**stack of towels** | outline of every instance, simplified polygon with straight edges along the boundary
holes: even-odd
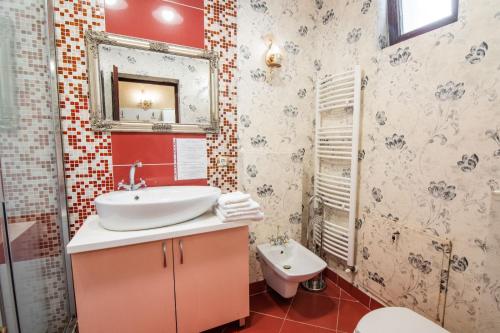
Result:
[[[249,194],[243,193],[238,191],[233,193],[222,194],[218,200],[215,210],[216,215],[224,222],[233,222],[246,220],[259,221],[263,219],[264,215],[259,204],[253,200]]]

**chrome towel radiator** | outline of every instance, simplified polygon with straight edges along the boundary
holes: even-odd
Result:
[[[361,71],[359,66],[355,66],[352,70],[343,73],[332,75],[326,75],[317,81],[316,98],[315,160],[314,194],[321,197],[326,208],[325,213],[323,243],[324,250],[328,253],[346,261],[348,267],[352,269],[354,265],[355,221],[357,205],[358,167],[358,154],[360,130],[360,115]],[[318,229],[315,234],[315,239],[319,240],[320,233]]]

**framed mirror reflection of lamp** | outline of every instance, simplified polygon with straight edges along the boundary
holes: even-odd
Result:
[[[217,133],[219,128],[218,97],[218,59],[215,54],[199,49],[100,32],[88,31],[86,35],[88,58],[88,69],[90,89],[91,121],[92,128],[97,131],[211,133]]]

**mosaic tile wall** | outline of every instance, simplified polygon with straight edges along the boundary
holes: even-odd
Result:
[[[63,135],[65,173],[67,188],[67,201],[71,235],[75,232],[88,215],[95,213],[93,201],[97,195],[113,190],[113,185],[111,154],[111,138],[110,134],[91,131],[89,116],[89,106],[84,35],[86,30],[104,30],[104,14],[102,6],[97,1],[75,1],[55,0],[55,14],[54,12],[58,68],[58,84],[60,103],[61,120]]]
[[[0,2],[0,28],[2,56],[2,98],[0,108],[0,154],[3,191],[5,198],[8,229],[12,258],[12,266],[20,325],[24,332],[43,333],[52,333],[61,332],[68,319],[68,311],[65,271],[59,225],[56,155],[54,136],[54,121],[58,115],[52,114],[48,60],[48,42],[44,0],[5,0]],[[7,281],[5,263],[3,260],[0,264],[0,275],[4,275],[3,281]],[[13,308],[15,304],[5,304],[6,308]]]
[[[85,45],[83,39],[85,31],[89,29],[98,30],[105,30],[105,18],[103,4],[99,0],[85,1],[69,1],[57,0],[55,6],[56,36],[58,59],[59,92],[61,103],[62,124],[64,133],[65,167],[67,183],[70,230],[73,235],[88,215],[95,214],[93,199],[100,194],[113,190],[113,176],[111,134],[91,132],[89,121],[88,89],[86,67]],[[236,145],[236,92],[234,74],[236,67],[236,4],[232,1],[214,1],[205,1],[205,48],[218,52],[220,69],[219,103],[220,111],[220,134],[207,136],[209,161],[208,174],[209,185],[217,186],[226,191],[234,190],[237,184],[236,167],[237,156]],[[217,156],[228,156],[229,163],[227,167],[221,168],[217,166]]]
[[[237,40],[237,0],[205,0],[205,48],[217,52],[219,56],[219,95],[220,133],[216,135],[207,135],[209,165],[208,170],[208,180],[210,185],[219,187],[224,191],[234,191],[237,186],[237,160],[238,156],[237,147],[237,94],[235,77],[237,64],[237,50],[236,46]],[[218,167],[216,159],[220,156],[228,157],[228,165],[224,168]]]

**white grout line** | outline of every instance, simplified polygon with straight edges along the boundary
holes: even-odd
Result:
[[[332,331],[336,331],[336,329],[325,327],[308,323],[295,320],[291,319],[287,319],[286,316],[288,315],[288,311],[287,313],[285,317],[285,318],[256,311],[250,310],[250,313],[255,313],[261,315],[283,320],[283,323],[281,328],[280,329],[280,333],[281,331],[285,320],[301,324],[313,327],[320,328]],[[338,333],[342,333],[344,331],[337,331]]]
[[[337,298],[337,296],[333,296],[320,294],[316,292],[310,291],[303,289],[302,288],[301,292],[318,296],[322,297],[333,298],[331,299],[336,299],[340,300],[341,299],[340,294]],[[340,289],[340,287],[338,288]],[[340,290],[338,291],[340,292]]]
[[[142,163],[142,166],[164,166],[173,165],[176,163]],[[113,167],[126,167],[130,168],[131,164],[114,164]]]
[[[286,313],[283,321],[279,331],[278,333],[281,333],[282,330],[286,320],[287,320],[287,317],[290,310],[292,306],[295,299],[296,295],[292,298],[292,301],[291,301]]]
[[[338,330],[339,321],[340,315],[340,307],[342,300],[340,297],[337,308],[337,317],[336,330]],[[339,287],[341,290],[343,289]]]
[[[190,8],[199,10],[204,11],[204,8],[201,8],[189,5],[175,1],[169,0],[161,0],[164,2],[175,4],[186,7],[189,7]]]
[[[255,313],[257,314],[266,316],[278,319],[280,319],[284,320],[286,318],[277,316],[264,313],[256,311],[250,310],[251,313]]]
[[[336,331],[338,330],[334,329],[317,325],[307,323],[294,320],[290,319],[285,319],[292,322],[298,323],[309,326],[323,329],[332,331]]]
[[[337,287],[338,287],[340,292],[339,297],[337,297],[326,295],[322,295],[302,289],[301,288],[301,292],[328,298],[338,300],[337,315],[337,320],[335,329],[330,328],[316,325],[294,320],[292,319],[287,319],[290,310],[292,306],[296,296],[294,296],[288,308],[284,318],[277,316],[271,315],[264,313],[250,310],[249,312],[284,320],[280,328],[279,333],[281,333],[286,320],[302,324],[309,326],[337,332],[338,333],[346,333],[343,331],[339,331],[338,328],[340,316],[340,305],[341,301],[345,301],[354,303],[358,303],[370,311],[370,308],[365,305],[330,279],[326,278],[331,282]],[[342,298],[342,292],[350,296],[354,300],[344,299]],[[265,291],[259,292],[249,296],[257,295],[268,292],[267,288]],[[371,296],[370,298],[369,305],[371,302]]]
[[[353,300],[342,299],[342,301],[344,301],[354,303],[358,303],[362,306],[371,311],[369,307],[368,307],[362,303],[356,300],[352,301]]]

